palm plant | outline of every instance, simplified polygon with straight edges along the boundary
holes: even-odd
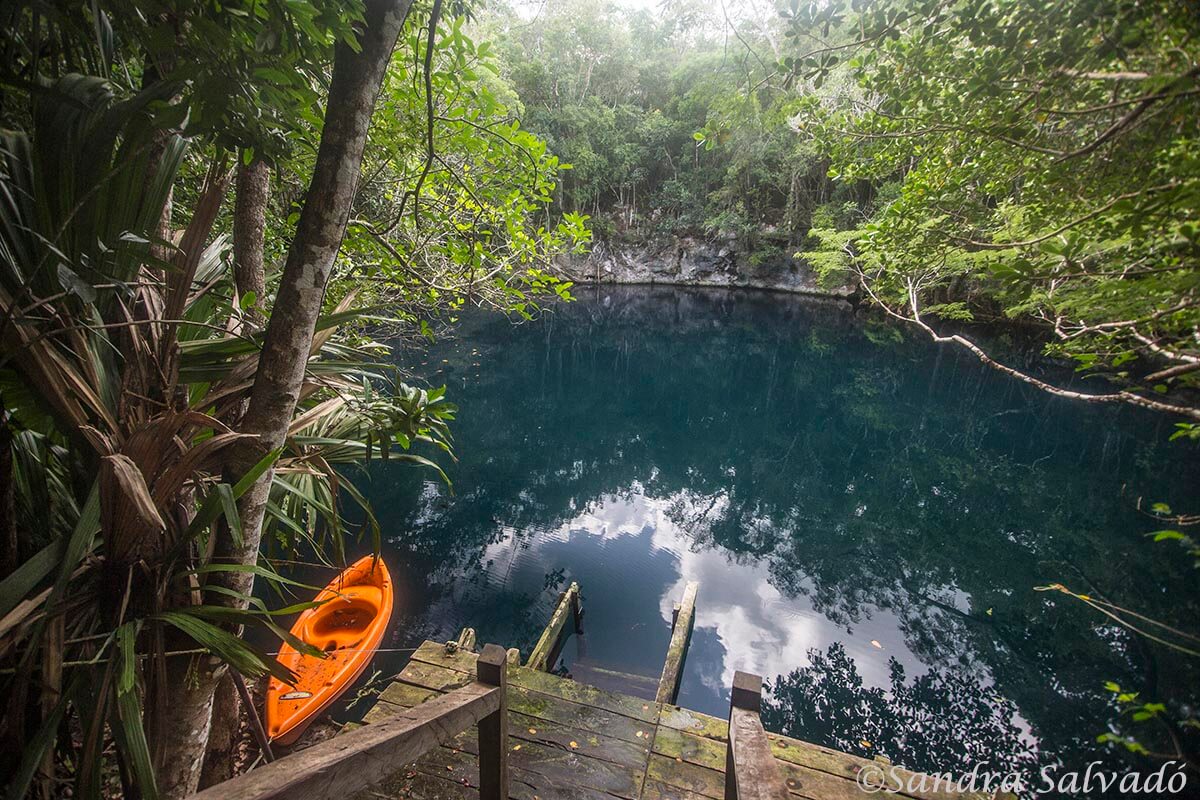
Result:
[[[155,797],[172,689],[186,679],[196,660],[217,657],[245,676],[287,675],[280,664],[236,635],[242,625],[263,625],[299,649],[307,649],[272,620],[306,605],[273,610],[212,580],[221,573],[246,570],[280,585],[290,582],[264,565],[232,564],[220,558],[222,538],[241,544],[237,499],[268,469],[276,467],[269,517],[284,545],[307,541],[340,559],[343,528],[338,499],[343,492],[366,509],[367,526],[378,540],[378,527],[363,497],[339,469],[423,441],[449,453],[452,407],[439,393],[409,389],[335,331],[364,317],[348,297],[319,322],[302,397],[286,443],[243,474],[228,475],[226,450],[249,436],[237,430],[254,378],[261,341],[240,325],[241,305],[229,274],[225,240],[211,235],[228,182],[228,165],[214,156],[189,224],[176,245],[153,237],[189,143],[155,129],[152,115],[170,89],[160,87],[123,100],[100,78],[70,75],[35,92],[29,132],[4,132],[0,141],[0,392],[20,431],[13,440],[21,565],[0,580],[0,682],[8,702],[1,734],[24,753],[9,778],[9,797],[22,797],[35,782],[54,795],[56,780],[71,779],[78,797],[96,797],[115,774],[127,796]],[[432,466],[412,452],[398,457]]]

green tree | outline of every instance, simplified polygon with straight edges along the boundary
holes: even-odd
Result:
[[[1050,392],[1089,402],[1128,403],[1199,419],[1194,392],[1200,372],[1197,217],[1200,212],[1200,134],[1197,17],[1185,4],[1089,0],[1065,2],[927,2],[880,2],[854,12],[843,3],[792,5],[786,12],[794,42],[787,75],[809,87],[793,125],[831,157],[830,174],[842,181],[898,182],[898,191],[848,237],[825,231],[818,236],[821,264],[830,279],[852,277],[887,313],[916,325],[935,339],[965,347],[986,363]],[[939,331],[934,322],[999,319],[1033,322],[1049,335],[1048,353],[1073,359],[1095,389],[1077,390],[1008,366],[961,333]],[[845,92],[821,91],[823,81],[850,80]]]
[[[237,636],[243,624],[273,625],[271,612],[251,591],[256,576],[282,583],[259,559],[264,532],[284,546],[309,543],[333,562],[341,558],[343,497],[366,504],[342,471],[347,464],[387,456],[434,466],[405,450],[421,440],[448,451],[452,407],[440,393],[397,384],[360,327],[368,321],[429,330],[422,318],[480,298],[523,314],[539,295],[564,296],[567,288],[540,269],[553,253],[587,237],[579,217],[562,227],[536,219],[553,192],[558,165],[542,143],[520,129],[490,92],[495,82],[472,71],[487,58],[441,7],[375,0],[359,6],[170,3],[152,7],[117,2],[80,9],[28,3],[6,6],[0,221],[0,322],[6,453],[14,466],[3,474],[5,561],[0,579],[0,652],[7,700],[2,732],[9,742],[30,741],[19,764],[4,765],[15,797],[35,782],[47,796],[69,781],[78,796],[94,797],[117,774],[126,795],[182,797],[196,790],[211,729],[228,721],[230,707],[213,704],[228,668],[254,676],[281,668]],[[233,215],[222,209],[237,172]],[[368,507],[365,529],[379,536]],[[352,214],[357,238],[344,237]],[[59,732],[85,730],[82,742]]]

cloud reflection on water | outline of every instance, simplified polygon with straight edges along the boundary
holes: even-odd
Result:
[[[700,514],[719,515],[723,507],[722,498],[698,497],[682,491],[661,499],[649,496],[635,483],[625,494],[604,496],[558,528],[536,532],[526,539],[508,536],[485,549],[484,560],[492,577],[520,586],[528,585],[536,573],[567,567],[570,579],[580,581],[585,597],[616,588],[587,581],[588,565],[604,562],[602,558],[581,557],[581,549],[612,549],[612,543],[624,537],[648,538],[652,555],[628,580],[646,580],[648,571],[656,572],[651,583],[663,586],[655,605],[660,625],[669,628],[673,608],[688,581],[700,582],[695,636],[688,664],[719,664],[719,670],[686,669],[681,696],[699,708],[721,714],[735,670],[753,671],[770,679],[808,664],[808,650],[843,641],[868,685],[887,686],[889,657],[899,660],[911,674],[920,675],[927,669],[905,644],[899,618],[887,609],[865,605],[860,621],[845,628],[815,610],[805,596],[786,598],[771,584],[767,560],[735,557],[730,552],[698,544],[696,538],[677,524],[681,507],[690,520]],[[606,657],[593,646],[588,657],[602,663]],[[625,609],[622,616],[643,614],[637,609]]]

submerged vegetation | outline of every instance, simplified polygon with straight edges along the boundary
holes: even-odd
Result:
[[[349,536],[380,542],[380,524],[349,469],[372,459],[399,459],[446,479],[455,398],[405,384],[384,343],[429,337],[469,306],[488,306],[524,319],[571,294],[556,265],[593,241],[718,240],[771,270],[809,270],[825,285],[853,284],[867,303],[1042,390],[1086,402],[1130,404],[1170,415],[1180,448],[1200,439],[1200,23],[1190,3],[1117,0],[909,0],[713,4],[676,0],[638,11],[591,0],[548,0],[535,8],[443,0],[16,2],[0,10],[0,342],[0,740],[10,754],[0,771],[9,795],[181,797],[229,775],[238,704],[227,674],[282,674],[278,662],[240,636],[245,625],[288,637],[277,620],[306,606],[281,599],[289,582],[273,565],[300,552],[341,564]],[[976,343],[972,322],[1020,323],[1083,377],[1066,382]],[[1160,540],[1194,560],[1189,511],[1154,505]],[[1181,752],[1180,723],[1113,684],[1134,718],[1162,725]],[[1190,648],[1191,634],[1172,630],[1168,645]]]

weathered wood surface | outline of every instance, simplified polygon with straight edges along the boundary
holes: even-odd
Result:
[[[335,798],[366,788],[392,774],[396,764],[413,760],[500,709],[503,689],[473,681],[465,686],[373,724],[363,726],[315,745],[292,757],[283,758],[193,796],[193,800],[285,800],[289,798]]]
[[[789,789],[784,780],[760,719],[762,684],[760,676],[739,671],[734,674],[725,764],[725,800],[787,800]]]
[[[694,624],[695,608],[698,586],[698,582],[688,582],[681,601],[673,619],[673,629],[655,699],[660,703],[673,704],[677,698],[685,660]]]
[[[550,620],[530,655],[526,666],[534,670],[547,671],[553,667],[563,641],[568,634],[567,623],[571,622],[571,632],[580,632],[581,618],[581,609],[578,584],[573,582],[566,592],[562,594]]]
[[[608,692],[510,663],[507,671],[509,798],[528,800],[723,800],[725,793],[725,762],[729,728],[726,721],[679,707]],[[392,775],[361,796],[364,800],[386,798],[413,800],[478,800],[478,735],[471,728],[407,765],[396,764]],[[769,733],[765,735],[792,800],[866,800],[871,796],[854,782],[859,770],[879,763]],[[476,676],[476,654],[446,652],[445,646],[426,641],[367,716],[368,728],[454,687],[470,684]],[[972,796],[951,793],[916,793],[918,800],[967,800]]]
[[[495,644],[487,644],[476,661],[478,682],[497,688],[501,701],[495,711],[479,720],[477,726],[479,766],[478,770],[480,800],[507,800],[510,788],[507,752],[508,734],[507,679],[507,655],[505,649]],[[475,633],[469,629],[472,641]]]

